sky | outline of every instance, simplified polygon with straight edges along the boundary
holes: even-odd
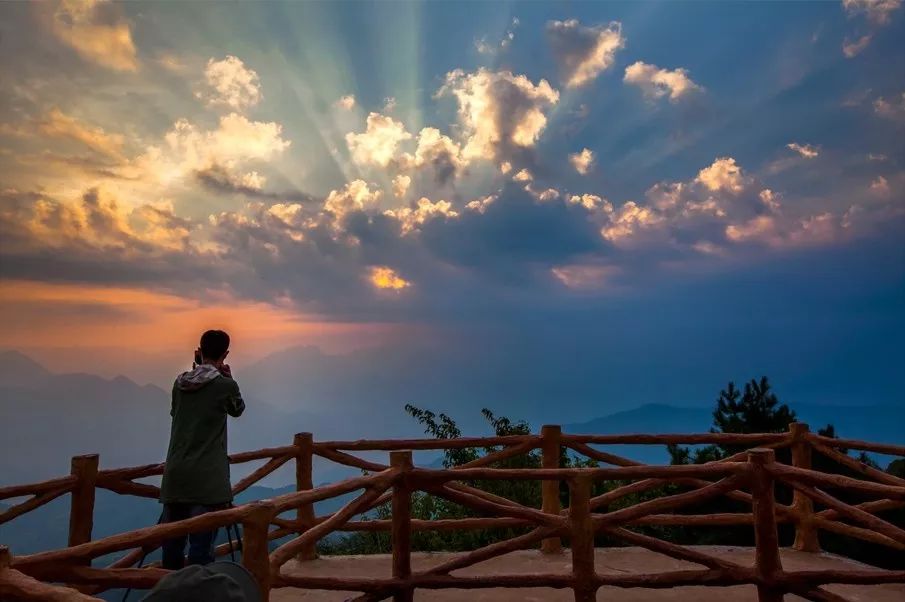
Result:
[[[0,348],[23,350],[48,366],[166,384],[188,359],[202,329],[221,326],[234,336],[233,364],[252,364],[304,344],[335,355],[366,349],[422,359],[440,379],[468,381],[471,361],[482,392],[543,386],[572,400],[601,393],[596,379],[612,380],[611,404],[661,400],[709,403],[722,383],[768,374],[809,402],[904,404],[905,347],[905,19],[901,0],[852,0],[816,2],[391,2],[119,3],[69,0],[0,5]]]

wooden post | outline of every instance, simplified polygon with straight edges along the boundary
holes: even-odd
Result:
[[[305,491],[313,489],[313,433],[299,433],[294,436],[294,445],[296,449],[296,491]],[[313,503],[305,503],[297,508],[297,521],[304,526],[304,530],[310,529],[315,524],[315,515]],[[308,561],[316,558],[316,542],[312,542],[302,548],[296,556],[297,561]]]
[[[570,504],[569,508],[570,534],[572,561],[572,570],[575,581],[574,592],[574,598],[576,602],[595,602],[597,587],[595,565],[594,530],[591,516],[590,503],[592,484],[592,480],[589,476],[581,475],[570,482]]]
[[[71,500],[69,530],[68,546],[74,546],[91,541],[92,536],[95,495],[99,458],[97,454],[76,456],[71,459],[71,475],[77,477],[77,481],[71,494]]]
[[[808,552],[820,552],[818,532],[814,524],[814,510],[813,501],[807,496],[794,488],[792,506],[797,512],[798,517],[796,524],[795,538],[793,546],[796,550]],[[812,466],[812,447],[807,438],[809,431],[808,423],[790,423],[789,428],[792,438],[792,463],[794,467],[811,470]]]
[[[775,512],[774,485],[773,477],[764,467],[775,462],[775,452],[771,449],[756,448],[748,451],[748,459],[752,469],[752,481],[753,509],[756,547],[755,554],[755,570],[758,580],[758,602],[783,602],[784,593],[774,587],[775,578],[782,570]]]
[[[275,508],[271,503],[263,502],[254,502],[249,513],[242,521],[243,533],[242,565],[252,574],[258,584],[262,594],[262,600],[268,601],[271,581],[268,542],[269,523],[275,514]]]
[[[549,468],[554,469],[559,468],[561,449],[561,427],[557,425],[542,425],[541,433],[542,468]],[[542,511],[548,514],[559,515],[561,508],[559,493],[560,482],[553,480],[545,480],[541,482],[542,496]],[[541,551],[546,554],[556,554],[562,551],[561,539],[557,536],[541,540]]]
[[[408,579],[411,575],[411,487],[406,474],[413,466],[411,450],[390,451],[390,466],[403,471],[393,487],[392,502],[392,521],[391,530],[393,575],[395,579]],[[394,594],[393,598],[394,602],[412,602],[414,593],[411,588],[407,588]]]
[[[11,555],[9,549],[6,545],[0,545],[0,570],[7,568],[11,565]]]

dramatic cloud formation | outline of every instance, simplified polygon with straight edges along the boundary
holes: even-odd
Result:
[[[469,44],[486,23],[476,21],[457,42],[466,59],[417,44],[421,31],[373,45],[345,28],[341,37],[300,17],[296,5],[260,5],[266,24],[291,13],[298,37],[276,29],[264,52],[256,45],[259,24],[227,5],[229,37],[205,31],[190,35],[172,21],[176,12],[196,17],[204,11],[191,3],[176,11],[107,3],[64,4],[70,34],[86,23],[127,34],[131,55],[122,44],[102,57],[64,40],[35,15],[42,7],[4,5],[3,42],[11,49],[0,60],[6,95],[0,109],[0,278],[44,285],[142,290],[183,298],[186,308],[223,300],[337,324],[387,324],[391,331],[411,326],[455,332],[503,323],[531,333],[519,316],[537,316],[559,326],[564,315],[581,331],[591,323],[618,330],[621,310],[653,315],[634,306],[636,296],[659,296],[669,306],[676,287],[738,290],[738,281],[757,281],[757,271],[799,261],[794,281],[804,281],[815,263],[863,244],[881,244],[902,220],[902,152],[896,136],[905,113],[898,72],[838,57],[829,71],[810,52],[790,60],[745,51],[755,44],[781,45],[790,30],[808,39],[816,21],[810,9],[777,7],[783,36],[759,10],[764,39],[746,38],[747,27],[727,21],[715,40],[708,26],[690,19],[679,43],[670,35],[629,48],[620,23],[608,21],[605,6],[578,4],[573,18],[549,22],[547,14],[532,10],[513,41],[514,22],[490,56],[476,56]],[[643,9],[625,6],[626,35],[646,36],[638,16]],[[900,20],[893,16],[886,32],[868,31],[878,49],[885,48]],[[668,69],[639,60],[655,56],[673,56],[686,67]],[[728,71],[707,60],[724,50],[734,58]],[[852,290],[863,274],[845,275],[832,286]],[[686,307],[697,305],[693,295],[673,307],[684,327]],[[407,6],[391,4],[381,9],[401,18]],[[893,256],[873,273],[893,274]],[[400,60],[415,52],[431,53],[410,64]],[[859,109],[839,107],[855,92]],[[505,10],[494,18],[499,27],[510,22]],[[708,104],[688,101],[704,90]],[[313,58],[335,57],[327,67]],[[809,77],[787,79],[799,69]]]
[[[104,0],[62,0],[54,13],[52,27],[53,31],[60,40],[73,48],[84,58],[105,67],[119,71],[135,71],[139,68],[136,53],[129,24],[123,20],[119,13],[120,7]]]
[[[214,105],[225,105],[236,111],[242,111],[259,103],[263,97],[258,76],[254,70],[247,68],[243,62],[237,57],[231,55],[219,61],[212,58],[208,61],[205,71],[205,81],[210,90],[198,95]]]
[[[449,137],[444,135],[436,128],[429,127],[422,129],[417,138],[417,146],[414,155],[406,154],[401,158],[404,165],[418,168],[431,167],[439,182],[444,183],[467,165],[467,161],[464,157],[460,145]]]
[[[38,131],[45,136],[70,139],[81,143],[95,151],[114,158],[121,156],[124,137],[119,134],[108,133],[102,128],[85,124],[55,108],[49,111],[45,117],[34,121]]]
[[[737,193],[741,192],[745,184],[745,179],[742,174],[741,169],[736,163],[735,159],[728,157],[716,159],[712,165],[705,168],[700,171],[695,181],[701,184],[707,189],[711,191],[718,191],[723,190],[733,193]]]
[[[465,144],[461,154],[467,161],[476,158],[493,159],[507,156],[513,148],[525,148],[534,146],[546,126],[547,120],[546,112],[559,101],[559,93],[542,78],[536,85],[524,75],[515,75],[508,71],[493,72],[483,68],[470,74],[458,69],[447,74],[445,84],[437,94],[455,96],[459,106],[458,115],[465,132]]]
[[[819,148],[808,144],[802,145],[794,142],[786,145],[786,147],[795,152],[805,159],[811,159],[816,158],[819,154]]]
[[[411,286],[411,283],[402,278],[391,268],[384,266],[378,266],[370,269],[369,274],[369,280],[377,289],[386,290],[397,292]]]
[[[385,168],[396,155],[397,148],[401,142],[412,138],[411,134],[407,132],[404,125],[391,117],[372,112],[368,115],[366,131],[362,133],[346,133],[346,141],[354,162],[364,165],[372,164]]]
[[[578,173],[585,176],[591,170],[595,159],[594,154],[589,148],[584,148],[581,152],[572,154],[569,155],[569,161]]]
[[[393,179],[393,191],[395,196],[402,199],[406,194],[411,184],[411,176],[400,174]]]
[[[582,86],[592,81],[602,72],[613,64],[616,52],[625,47],[625,38],[622,34],[621,22],[612,22],[606,26],[600,25],[590,27],[582,26],[576,18],[564,21],[551,21],[547,26],[547,34],[554,53],[560,65],[563,79],[567,87],[573,88]]]
[[[689,78],[687,70],[680,68],[671,71],[639,61],[627,67],[625,71],[624,79],[626,83],[638,86],[646,97],[655,99],[667,96],[672,103],[695,92],[699,92],[703,89]]]
[[[902,4],[902,0],[842,0],[843,7],[849,16],[864,15],[872,22],[880,25],[884,25],[888,23],[893,12],[900,8]]]
[[[443,216],[451,218],[458,217],[458,213],[452,209],[451,203],[441,200],[435,203],[428,199],[423,197],[416,202],[413,207],[404,207],[385,211],[384,214],[398,220],[401,225],[401,231],[403,235],[407,234],[417,228],[431,218]]]
[[[165,135],[163,144],[151,146],[135,163],[137,170],[163,183],[170,183],[176,180],[213,167],[232,171],[250,162],[266,161],[286,150],[292,143],[282,138],[282,126],[274,122],[256,122],[236,113],[231,113],[220,118],[218,127],[213,130],[205,130],[185,119],[178,120]],[[242,176],[248,181],[261,181],[259,176]]]

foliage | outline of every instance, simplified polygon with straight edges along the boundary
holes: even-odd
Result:
[[[741,391],[731,382],[719,393],[714,411],[711,433],[785,433],[797,416],[787,405],[780,402],[766,377],[749,381]],[[712,527],[662,526],[637,526],[632,529],[676,543],[704,545],[754,545],[753,530],[747,525]],[[474,549],[524,533],[526,528],[466,531],[415,531],[412,536],[413,549],[421,551],[457,551]],[[900,569],[904,560],[888,553],[889,549],[821,531],[821,544],[824,549],[880,566]],[[388,553],[390,549],[389,532],[358,532],[321,543],[320,552],[326,554]],[[516,481],[473,481],[468,485],[531,507],[541,507],[541,490],[539,481],[520,480]],[[425,520],[454,519],[479,516],[475,511],[419,491],[412,498],[412,517]],[[450,416],[406,404],[405,411],[423,426],[426,434],[437,439],[461,438],[461,430]],[[714,445],[692,448],[669,445],[668,449],[673,464],[703,463],[723,459],[744,449],[736,446]],[[672,483],[624,496],[597,512],[613,511],[663,496],[678,493],[689,489]],[[751,512],[750,504],[722,497],[674,511],[697,514]],[[496,436],[532,434],[531,426],[523,420],[514,421],[484,409],[482,415]],[[464,465],[501,448],[492,446],[481,448],[448,449],[443,452],[442,465],[447,468]],[[860,473],[816,452],[812,456],[812,469],[864,479]],[[539,449],[494,463],[493,468],[536,468],[542,466]],[[560,467],[597,467],[596,461],[575,457],[562,450],[559,462]],[[628,484],[625,480],[596,482],[592,494],[596,496]],[[881,513],[882,518],[905,527],[905,508]],[[777,502],[787,504],[792,502],[792,489],[778,484],[776,491]],[[794,535],[794,525],[780,525],[781,545],[790,545]],[[900,476],[905,472],[905,458],[891,462],[886,472]],[[389,504],[375,510],[369,518],[389,519],[391,515]],[[776,451],[778,461],[791,464],[791,450],[784,448]],[[818,430],[821,436],[837,438],[835,427],[830,424]],[[867,454],[861,453],[856,459],[873,468],[879,467]],[[559,491],[563,507],[568,507],[568,490],[564,483]],[[599,537],[596,545],[615,545],[619,543]],[[839,492],[840,500],[857,504],[862,499],[849,499]]]
[[[451,551],[470,550],[498,541],[508,539],[526,532],[525,528],[508,528],[471,531],[417,531],[412,534],[413,550],[426,551],[446,550]],[[321,554],[352,554],[385,553],[390,551],[389,533],[384,532],[360,532],[321,544]],[[495,481],[470,481],[468,485],[528,506],[541,507],[541,485],[537,480]],[[412,497],[412,518],[425,520],[456,519],[480,516],[476,512],[441,498],[417,491]],[[461,430],[453,419],[445,413],[440,414],[408,404],[404,410],[423,426],[425,434],[438,439],[450,439],[462,437]],[[495,436],[532,435],[530,424],[522,420],[513,421],[507,417],[497,416],[489,409],[483,409],[482,414]],[[442,463],[445,468],[459,466],[500,450],[498,446],[479,448],[447,449],[443,452]],[[538,449],[528,453],[493,463],[492,468],[540,468],[541,455]],[[594,462],[580,460],[563,453],[560,459],[560,467],[597,466]],[[388,519],[392,515],[388,504],[374,510],[373,519]],[[566,503],[567,490],[563,487],[562,494]]]

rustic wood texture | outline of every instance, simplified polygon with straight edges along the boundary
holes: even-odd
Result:
[[[850,450],[867,451],[890,455],[900,456],[905,456],[905,445],[900,445],[876,443],[847,439],[840,439],[822,436],[815,434],[810,434],[808,439],[814,442],[828,447],[837,448],[842,448]]]
[[[0,525],[10,521],[19,516],[44,505],[60,496],[70,492],[70,487],[66,486],[61,488],[44,492],[34,496],[25,501],[10,507],[6,510],[0,513]]]
[[[71,475],[77,479],[71,494],[70,516],[68,546],[75,546],[90,541],[92,536],[94,507],[99,458],[97,454],[72,457],[71,465]]]
[[[820,548],[818,533],[814,521],[814,512],[813,501],[808,497],[798,490],[794,490],[792,508],[797,512],[793,549],[809,552],[819,552]],[[809,425],[798,422],[789,424],[789,430],[791,437],[792,462],[794,467],[811,470],[812,466],[812,451],[811,444],[808,439]]]
[[[560,425],[544,425],[541,429],[542,468],[547,469],[558,469],[561,455],[561,441],[562,435]],[[541,482],[542,504],[543,512],[553,515],[559,515],[561,508],[559,496],[560,481],[550,481]],[[541,549],[544,554],[554,554],[562,552],[562,543],[560,537],[551,537],[542,541]]]
[[[268,530],[271,519],[275,512],[275,507],[271,503],[254,502],[242,522],[243,532],[243,545],[242,564],[252,575],[258,584],[263,600],[268,600],[270,591],[271,571],[268,552]]]
[[[595,564],[594,530],[592,522],[589,503],[593,481],[588,477],[581,476],[570,482],[569,531],[569,535],[572,558],[572,576],[574,580],[574,598],[576,602],[595,602],[597,588]]]
[[[815,450],[829,458],[843,465],[880,483],[901,487],[905,486],[905,479],[900,478],[880,470],[876,469],[834,449],[817,442],[814,442],[809,445]],[[802,466],[799,468],[810,468],[810,466]],[[793,463],[794,466],[799,467],[798,465]]]
[[[103,602],[101,599],[85,594],[71,588],[47,584],[11,568],[0,569],[0,600],[39,600],[45,602]]]
[[[800,491],[812,499],[862,524],[872,530],[905,545],[905,530],[901,529],[893,524],[863,510],[858,509],[837,499],[815,488],[796,481],[787,481],[791,486]]]
[[[774,463],[768,468],[774,477],[788,483],[797,482],[812,486],[843,489],[855,493],[872,496],[883,497],[896,500],[905,500],[905,487],[881,484],[848,477],[842,475],[817,472]]]
[[[746,445],[752,446],[787,441],[788,435],[784,433],[745,434],[725,433],[704,433],[702,434],[665,434],[653,435],[649,434],[587,435],[563,435],[563,443],[576,442],[590,444],[703,444]]]
[[[295,456],[293,455],[286,455],[273,458],[263,465],[235,484],[232,488],[233,495],[237,495],[278,469]]]
[[[106,479],[96,485],[100,487],[123,495],[130,495],[152,499],[159,499],[160,495],[160,488],[149,484],[137,483],[127,480],[110,480]]]
[[[267,459],[266,463],[233,486],[238,493],[295,458],[297,491],[269,500],[91,541],[94,493],[98,486],[126,495],[158,497],[159,489],[133,480],[162,474],[164,464],[98,471],[96,456],[73,457],[72,475],[35,484],[0,487],[0,499],[31,496],[0,515],[0,525],[72,490],[70,548],[14,557],[0,545],[0,595],[31,600],[97,600],[75,590],[47,585],[41,580],[70,582],[91,593],[114,587],[150,587],[167,572],[157,568],[131,569],[141,555],[174,536],[242,522],[245,530],[244,561],[266,595],[271,587],[296,586],[366,592],[357,600],[411,600],[416,588],[550,587],[575,589],[575,600],[593,600],[599,586],[661,588],[691,585],[756,584],[760,602],[782,600],[785,592],[813,600],[842,600],[819,586],[836,583],[869,584],[905,582],[905,571],[858,570],[782,571],[776,534],[777,522],[795,522],[797,549],[816,552],[818,528],[905,551],[905,531],[874,514],[905,505],[905,480],[871,468],[837,451],[839,447],[905,456],[905,446],[830,439],[809,433],[807,425],[794,423],[788,433],[660,435],[564,435],[556,425],[545,426],[539,435],[477,438],[315,442],[311,433],[296,434],[293,445],[232,454],[230,463]],[[313,558],[316,541],[332,531],[390,530],[393,547],[393,576],[386,579],[357,579],[346,577],[300,577],[280,574],[280,566],[293,555],[301,561]],[[744,567],[698,551],[629,530],[630,525],[730,525],[752,524],[756,538],[755,567]],[[410,560],[412,531],[499,528],[534,528],[528,533],[469,552],[420,573],[413,574]],[[517,550],[554,541],[559,549],[563,535],[570,538],[573,566],[572,575],[497,575],[458,577],[448,573]],[[716,443],[760,447],[705,465],[651,466],[593,448],[590,444],[662,444],[667,443]],[[681,570],[655,574],[595,574],[593,540],[595,532],[705,567],[701,570]],[[411,494],[417,489],[439,496],[488,516],[445,520],[420,520],[411,518]],[[411,449],[452,449],[503,447],[462,466],[437,471],[411,467]],[[541,480],[543,502],[540,511],[465,484],[476,480]],[[315,489],[312,482],[312,455],[375,473]],[[642,492],[669,483],[696,488],[604,514],[592,512],[630,493]],[[752,503],[752,513],[676,514],[670,512],[719,495]],[[870,480],[816,472],[810,468],[813,449]],[[585,469],[559,469],[562,445],[609,466]],[[313,503],[363,489],[364,493],[331,515],[315,517]],[[497,469],[490,466],[541,448],[542,469]],[[391,501],[393,519],[351,521],[352,517]],[[359,458],[345,451],[391,450],[390,466]],[[794,487],[792,506],[775,503],[774,481],[782,481]],[[822,490],[828,488],[880,499],[848,505]],[[89,567],[92,558],[127,549],[125,557],[103,569]],[[592,483],[604,480],[636,481],[591,498]],[[792,448],[793,466],[777,465],[772,448]],[[559,508],[559,482],[570,483],[570,508]],[[267,542],[295,533],[299,535],[268,556]],[[297,510],[295,519],[276,517],[289,510]],[[218,556],[230,552],[227,543],[216,548]],[[827,509],[814,513],[815,501]]]
[[[755,562],[755,570],[758,580],[757,586],[759,602],[782,602],[784,598],[782,590],[777,587],[777,579],[782,573],[777,527],[774,507],[775,503],[773,478],[767,467],[775,463],[775,454],[773,450],[753,449],[749,451],[749,462],[752,468],[751,485],[754,498],[753,512],[755,516],[755,539],[756,543]]]
[[[407,581],[411,575],[411,485],[408,481],[408,474],[413,467],[412,458],[412,452],[408,450],[390,451],[390,466],[399,471],[399,476],[393,484],[391,545],[392,555],[392,577],[402,582]],[[393,595],[394,602],[413,602],[413,589],[405,587],[395,591]]]
[[[47,492],[63,488],[70,489],[77,483],[77,477],[69,475],[65,477],[57,478],[38,483],[0,487],[0,500],[19,497],[36,495]]]
[[[350,454],[319,445],[314,447],[314,454],[330,460],[338,464],[354,467],[363,470],[371,472],[379,472],[387,469],[387,465],[369,461]]]
[[[319,539],[347,522],[354,516],[362,512],[364,507],[383,493],[395,478],[396,472],[372,477],[364,493],[348,503],[339,510],[332,514],[330,518],[306,531],[301,535],[279,547],[271,553],[270,558],[271,568],[277,573],[280,567],[307,545],[314,543]]]

